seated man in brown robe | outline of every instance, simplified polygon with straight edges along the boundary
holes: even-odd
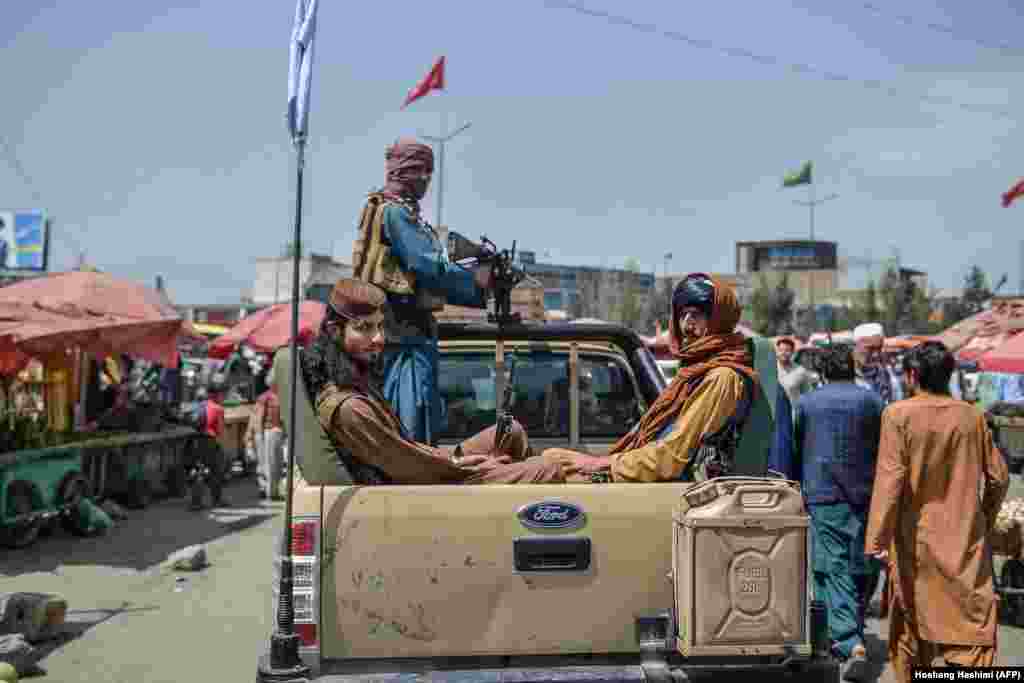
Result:
[[[457,484],[559,483],[566,481],[558,460],[533,457],[526,434],[519,424],[515,422],[500,444],[495,444],[495,427],[491,427],[452,448],[431,446],[412,440],[381,391],[380,355],[384,348],[384,309],[387,301],[384,292],[376,286],[359,280],[346,278],[339,281],[333,289],[319,334],[308,348],[303,351],[301,369],[321,424],[329,436],[341,460],[357,484]]]

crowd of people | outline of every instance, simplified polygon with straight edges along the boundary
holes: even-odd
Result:
[[[910,681],[912,666],[992,666],[995,660],[998,611],[989,538],[1009,483],[1008,469],[980,410],[954,395],[956,358],[940,341],[926,341],[902,355],[898,370],[889,367],[882,355],[884,331],[880,324],[865,324],[854,330],[855,345],[835,345],[822,350],[816,378],[791,367],[791,342],[781,343],[776,433],[769,466],[784,477],[801,483],[812,524],[813,579],[816,597],[827,605],[833,653],[844,662],[844,679],[863,680],[869,667],[864,633],[866,610],[885,571],[882,610],[890,616],[889,657],[901,681]]]

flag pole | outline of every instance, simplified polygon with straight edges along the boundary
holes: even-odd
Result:
[[[259,683],[283,682],[308,679],[312,669],[301,660],[298,652],[300,639],[294,628],[294,600],[293,593],[294,577],[292,557],[292,518],[296,435],[297,391],[299,362],[297,354],[298,343],[300,279],[299,275],[302,249],[301,232],[305,143],[305,135],[300,135],[294,142],[296,153],[296,191],[293,245],[292,301],[291,317],[289,403],[289,419],[287,433],[287,464],[283,540],[282,544],[276,627],[271,637],[269,658],[261,658],[258,676]]]
[[[813,168],[808,166],[808,183],[809,201],[794,200],[795,204],[809,207],[809,237],[811,242],[815,242],[815,206],[839,198],[838,194],[833,193],[820,199],[816,198]],[[812,243],[815,261],[808,271],[808,295],[811,311],[812,329],[817,325],[814,275],[818,265],[817,260],[817,250]]]
[[[257,683],[280,683],[309,680],[312,670],[299,656],[300,637],[296,632],[294,622],[294,582],[292,521],[294,496],[294,477],[297,424],[297,388],[299,373],[298,340],[300,300],[300,270],[302,250],[301,232],[306,135],[317,0],[297,0],[295,22],[293,26],[289,74],[288,121],[291,138],[296,154],[296,185],[293,251],[291,334],[289,349],[290,372],[287,435],[287,464],[282,546],[280,550],[280,573],[278,585],[278,600],[275,629],[270,639],[269,652],[258,660]]]

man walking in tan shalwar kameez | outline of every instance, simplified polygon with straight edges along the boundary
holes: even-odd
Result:
[[[904,375],[911,398],[888,406],[883,414],[878,462],[865,545],[866,553],[889,562],[889,655],[900,681],[911,681],[911,667],[939,665],[975,667],[994,665],[996,656],[997,600],[994,589],[989,537],[1009,482],[1006,464],[994,443],[982,413],[969,404],[953,399],[947,392],[955,360],[941,342],[926,342],[905,354]]]

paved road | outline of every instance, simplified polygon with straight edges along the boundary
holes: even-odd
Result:
[[[52,650],[40,664],[48,672],[41,682],[176,683],[187,680],[229,682],[254,680],[257,655],[265,647],[270,629],[271,552],[283,505],[258,502],[252,478],[229,486],[232,507],[200,513],[188,511],[183,500],[165,501],[132,515],[104,537],[83,541],[60,532],[25,551],[0,555],[0,592],[17,590],[60,593],[69,601],[69,639],[49,646]],[[211,566],[199,573],[171,572],[158,566],[171,552],[194,543],[206,543]]]
[[[229,682],[253,680],[257,655],[265,648],[270,629],[271,553],[281,514],[281,503],[260,503],[251,478],[229,486],[233,506],[202,513],[189,512],[182,500],[166,501],[131,516],[105,537],[83,541],[60,532],[27,550],[0,554],[0,591],[35,591],[60,593],[69,600],[69,637],[47,647],[49,653],[42,663],[48,675],[39,681],[125,683],[179,683],[187,680]],[[171,572],[159,567],[168,554],[186,545],[206,542],[212,566],[199,573]],[[887,623],[871,620],[869,649],[875,660],[875,675],[882,683],[895,683],[890,667],[885,666]],[[1024,664],[1024,629],[1002,626],[999,635],[1002,664]],[[1017,476],[1010,495],[1024,496],[1024,485]]]

